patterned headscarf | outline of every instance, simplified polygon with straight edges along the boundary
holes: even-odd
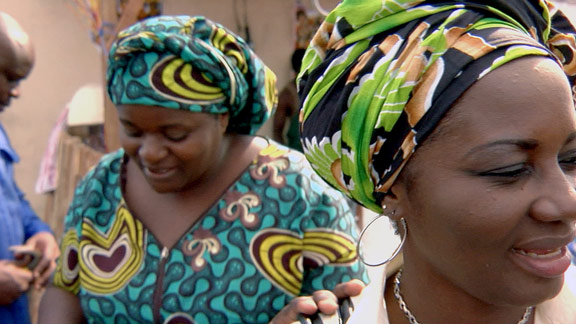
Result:
[[[227,133],[254,134],[270,115],[277,103],[276,78],[274,74],[256,55],[245,41],[224,27],[203,17],[175,16],[159,16],[139,22],[119,33],[117,39],[110,50],[108,61],[107,80],[108,93],[114,105],[137,104],[217,114],[229,112],[230,120]]]
[[[373,211],[382,212],[381,201],[416,148],[432,131],[453,103],[475,82],[489,72],[510,61],[528,55],[548,56],[561,63],[572,84],[576,73],[574,29],[567,19],[547,1],[509,0],[465,1],[365,0],[344,0],[326,19],[319,29],[306,52],[299,78],[299,94],[302,99],[301,121],[303,146],[307,157],[317,172],[329,183]]]

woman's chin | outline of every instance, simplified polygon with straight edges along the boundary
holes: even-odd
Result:
[[[183,191],[183,190],[180,185],[178,185],[174,183],[164,183],[160,182],[152,181],[149,179],[147,179],[150,186],[155,192],[162,194],[178,192]]]
[[[564,282],[564,276],[559,276],[561,277],[550,278],[539,280],[533,284],[527,283],[525,285],[521,292],[518,292],[519,296],[514,300],[513,305],[526,307],[540,304],[557,296],[562,289]],[[522,283],[518,282],[518,284],[523,285]]]

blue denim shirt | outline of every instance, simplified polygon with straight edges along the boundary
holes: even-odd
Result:
[[[5,131],[0,123],[0,238],[0,259],[13,259],[13,254],[7,249],[12,245],[17,245],[22,244],[30,237],[39,232],[50,231],[49,226],[42,221],[31,208],[28,202],[15,182],[13,175],[13,164],[19,162],[19,157],[11,146]],[[26,324],[30,323],[28,310],[28,302],[25,294],[12,304],[0,306],[0,323],[5,324]]]

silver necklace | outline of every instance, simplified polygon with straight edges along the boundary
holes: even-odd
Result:
[[[408,320],[410,324],[421,324],[418,321],[408,308],[406,303],[403,298],[400,292],[400,281],[402,274],[402,268],[397,273],[394,278],[394,290],[393,288],[394,295],[398,302],[400,308],[403,312],[405,316]],[[520,320],[517,324],[526,324],[528,321],[532,313],[534,306],[529,306],[531,307],[527,307],[525,312]]]

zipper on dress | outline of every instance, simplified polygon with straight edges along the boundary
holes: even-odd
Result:
[[[153,310],[154,322],[159,324],[161,323],[160,318],[160,310],[162,305],[163,287],[163,282],[165,271],[165,265],[169,255],[169,251],[167,247],[163,247],[161,252],[159,265],[157,273],[156,287],[154,292],[153,299]]]

